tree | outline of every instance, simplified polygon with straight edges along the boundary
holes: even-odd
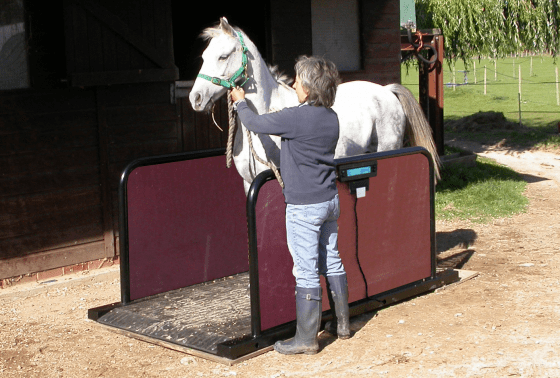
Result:
[[[560,44],[560,36],[558,28],[560,24],[560,13],[559,0],[416,0],[416,8],[418,28],[440,28],[445,38],[445,51],[448,61],[463,60],[468,66],[468,60],[474,57],[485,56],[496,59],[512,54],[518,54],[522,52],[543,53],[551,53],[554,57],[558,55]]]

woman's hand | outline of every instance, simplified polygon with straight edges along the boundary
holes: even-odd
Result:
[[[239,100],[241,100],[245,98],[245,93],[243,89],[244,88],[238,87],[231,89],[231,96],[233,101],[235,102]]]

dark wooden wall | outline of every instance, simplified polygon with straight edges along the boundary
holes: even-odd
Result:
[[[226,146],[227,130],[222,133],[213,124],[210,115],[193,112],[186,98],[173,102],[170,93],[175,80],[193,80],[201,61],[191,57],[200,55],[205,45],[196,38],[202,29],[217,22],[222,15],[227,15],[231,23],[257,36],[257,45],[267,59],[291,75],[296,56],[312,53],[310,0],[258,1],[262,15],[251,25],[245,9],[228,8],[228,14],[214,13],[197,18],[184,2],[172,0],[147,0],[140,3],[136,1],[82,0],[60,0],[47,3],[29,0],[26,11],[33,17],[29,32],[31,89],[0,92],[0,279],[118,255],[118,222],[117,189],[122,170],[135,158]],[[384,83],[400,81],[399,0],[361,0],[363,71],[343,74],[344,79],[364,79]],[[222,128],[227,127],[227,110],[223,102],[216,107],[215,116]],[[184,19],[198,26],[171,26],[171,19],[178,24]],[[47,27],[51,23],[66,25],[64,29]],[[59,10],[54,17],[46,8]],[[197,40],[187,45],[185,41]]]
[[[84,261],[91,256],[95,258],[104,257],[102,245],[102,210],[99,168],[99,140],[94,93],[77,89],[29,92],[4,93],[0,98],[0,166],[2,170],[0,181],[1,192],[0,201],[0,256],[3,260],[17,258],[24,261],[0,264],[1,278],[13,273],[21,274],[25,272],[26,257],[42,252],[58,250],[67,257],[69,263]],[[33,262],[33,269],[42,269],[42,264]],[[6,265],[15,265],[11,269]],[[87,248],[80,247],[87,244]]]
[[[66,56],[66,67],[72,86],[106,85],[137,82],[160,82],[178,79],[178,68],[174,65],[171,1],[146,0],[141,2],[134,0],[64,0],[64,11]]]
[[[294,65],[297,57],[304,55],[310,55],[312,51],[311,7],[311,0],[290,0],[286,1],[271,1],[270,29],[271,37],[272,61],[279,67],[281,71],[294,76]]]
[[[0,278],[4,278],[102,258],[116,256],[118,243],[118,200],[117,191],[121,172],[135,158],[225,146],[227,134],[219,131],[207,114],[194,113],[185,100],[172,104],[170,100],[170,82],[137,84],[79,89],[27,91],[1,94],[0,99],[0,164],[2,171],[0,178]],[[227,127],[227,111],[224,106],[216,106],[215,117],[221,125]]]
[[[58,21],[65,20],[67,32],[61,34],[58,28],[45,29],[45,6],[39,2],[28,2],[28,13],[35,18],[30,25],[30,52],[32,86],[27,90],[0,91],[0,214],[0,279],[36,272],[98,259],[115,257],[118,253],[118,207],[117,190],[121,172],[135,158],[225,146],[227,135],[216,128],[207,114],[195,114],[185,99],[173,103],[170,88],[178,77],[177,69],[169,66],[172,38],[170,21],[156,12],[153,18],[146,17],[146,9],[138,10],[123,20],[125,2],[95,2],[87,0],[56,1]],[[225,104],[216,107],[215,116],[220,124],[227,125]],[[142,25],[151,23],[151,34],[138,27],[137,12],[141,12]],[[170,1],[153,0],[152,4],[168,10],[170,15]],[[161,55],[158,65],[151,59],[155,53],[150,44],[157,45]],[[166,43],[155,37],[158,23],[165,32]],[[129,1],[128,6],[132,8],[135,2]]]

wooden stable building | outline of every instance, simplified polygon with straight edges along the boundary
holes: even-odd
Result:
[[[188,100],[177,95],[192,83],[201,65],[200,55],[206,44],[197,37],[204,28],[216,24],[221,16],[227,17],[230,23],[243,29],[256,44],[266,61],[292,76],[294,62],[299,55],[321,54],[333,59],[339,67],[344,80],[368,80],[382,84],[400,82],[400,49],[399,0],[250,0],[240,3],[222,2],[199,5],[177,0],[58,0],[46,2],[37,0],[0,0],[0,241],[0,278],[3,286],[15,281],[39,280],[71,271],[89,269],[118,259],[118,218],[117,187],[122,170],[133,160],[142,157],[206,149],[225,146],[227,135],[216,128],[208,115],[193,112]],[[221,125],[228,125],[223,104],[215,113]]]

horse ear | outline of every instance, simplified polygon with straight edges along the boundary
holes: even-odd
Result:
[[[227,19],[225,17],[221,17],[220,21],[220,25],[219,27],[226,33],[233,36],[235,35],[235,33],[232,27],[229,23]]]

